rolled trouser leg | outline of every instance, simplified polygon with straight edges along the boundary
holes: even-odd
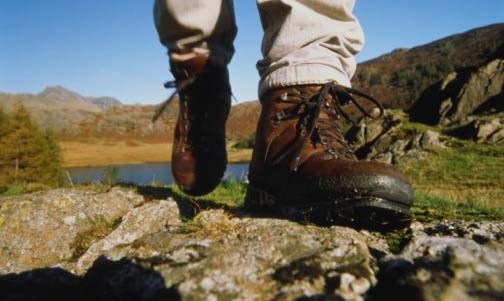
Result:
[[[193,54],[203,54],[208,55],[213,63],[225,65],[230,61],[234,52],[233,41],[236,35],[237,31],[232,0],[156,0],[154,7],[154,19],[161,43],[167,47],[171,56],[178,58],[190,57]]]
[[[353,14],[354,0],[257,0],[258,7],[264,32],[262,47],[263,59],[258,62],[257,66],[261,79],[259,90],[260,97],[269,89],[304,84],[318,84],[333,81],[345,86],[350,86],[350,80],[355,71],[356,65],[354,56],[362,49],[364,42],[364,37],[362,29],[357,19]]]

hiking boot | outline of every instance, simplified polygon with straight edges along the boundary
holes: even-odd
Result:
[[[353,89],[330,83],[323,85],[304,85],[278,89],[268,92],[262,99],[262,110],[256,133],[256,140],[249,172],[249,184],[246,196],[246,206],[251,209],[267,209],[284,216],[295,218],[307,218],[319,223],[347,223],[358,226],[368,227],[393,225],[408,219],[409,209],[413,201],[413,191],[404,176],[389,165],[376,162],[358,161],[345,140],[339,125],[340,121],[351,118],[349,113],[353,107],[370,117],[365,107],[356,100],[357,95],[377,106],[383,115],[383,109],[379,103],[371,97]]]
[[[164,85],[168,88],[176,88],[176,92],[159,108],[154,118],[156,120],[172,98],[177,93],[179,97],[179,113],[175,129],[171,166],[175,181],[183,192],[193,195],[202,195],[211,192],[219,183],[225,171],[227,163],[227,158],[225,138],[225,124],[230,110],[231,92],[227,67],[212,64],[206,56],[197,56],[191,59],[180,62],[170,61],[171,71],[176,80]]]

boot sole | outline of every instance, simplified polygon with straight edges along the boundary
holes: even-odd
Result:
[[[411,222],[410,209],[408,205],[376,197],[365,197],[361,196],[354,198],[336,199],[318,203],[305,202],[311,205],[305,206],[296,206],[283,204],[273,195],[259,188],[249,185],[247,189],[245,200],[245,208],[252,212],[266,212],[281,217],[297,221],[305,221],[325,226],[332,225],[342,225],[362,229],[382,231],[394,230],[408,226]]]

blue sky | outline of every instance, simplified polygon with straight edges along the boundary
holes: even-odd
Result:
[[[126,103],[157,103],[167,95],[161,84],[170,78],[165,48],[159,44],[152,20],[152,0],[95,0],[79,1],[57,0],[0,0],[0,91],[15,93],[22,92],[37,93],[50,85],[60,85],[87,96],[113,96]],[[358,61],[363,61],[400,47],[411,47],[476,27],[504,21],[504,0],[429,0],[415,1],[357,0],[355,12],[364,27],[367,42],[365,48],[357,57]],[[236,53],[230,66],[231,79],[234,93],[240,101],[256,99],[258,76],[254,65],[260,57],[260,45],[262,33],[254,0],[235,0],[236,15],[239,31],[235,44]]]

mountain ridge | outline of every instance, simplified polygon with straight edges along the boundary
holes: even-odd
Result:
[[[426,89],[444,78],[450,73],[464,69],[474,69],[496,58],[504,58],[504,23],[498,23],[472,29],[466,32],[458,33],[421,45],[416,46],[408,49],[400,48],[376,58],[363,62],[358,65],[356,73],[352,80],[354,88],[365,91],[383,102],[386,107],[408,110]]]
[[[102,112],[114,106],[119,106],[123,104],[120,101],[111,97],[89,97],[83,96],[60,85],[49,86],[40,92],[35,94],[31,93],[25,93],[13,94],[0,92],[0,106],[8,112],[13,110],[18,104],[22,104],[30,113],[35,122],[44,129],[50,128],[60,130],[83,120],[88,116]]]
[[[448,36],[428,43],[410,48],[399,48],[375,58],[360,63],[352,81],[354,88],[365,92],[380,100],[386,107],[409,110],[428,88],[438,83],[451,73],[469,69],[475,69],[496,58],[504,58],[504,23],[497,23]],[[35,112],[35,120],[44,127],[56,127],[67,138],[83,136],[97,136],[121,138],[160,139],[171,139],[178,111],[177,101],[172,102],[156,125],[150,125],[150,119],[155,109],[154,105],[124,105],[114,98],[104,97],[86,97],[60,86],[52,86],[39,93],[47,103],[42,113]],[[233,105],[227,126],[228,137],[232,140],[253,134],[260,114],[260,105],[258,101],[250,101]],[[17,94],[10,97],[23,100],[31,98],[30,94]],[[67,107],[69,100],[78,101],[79,105],[74,108]],[[55,125],[48,120],[48,116],[63,120]],[[0,104],[4,104],[5,94],[0,93]],[[54,102],[59,103],[60,107],[47,107]],[[62,95],[68,95],[64,102],[60,99]]]

